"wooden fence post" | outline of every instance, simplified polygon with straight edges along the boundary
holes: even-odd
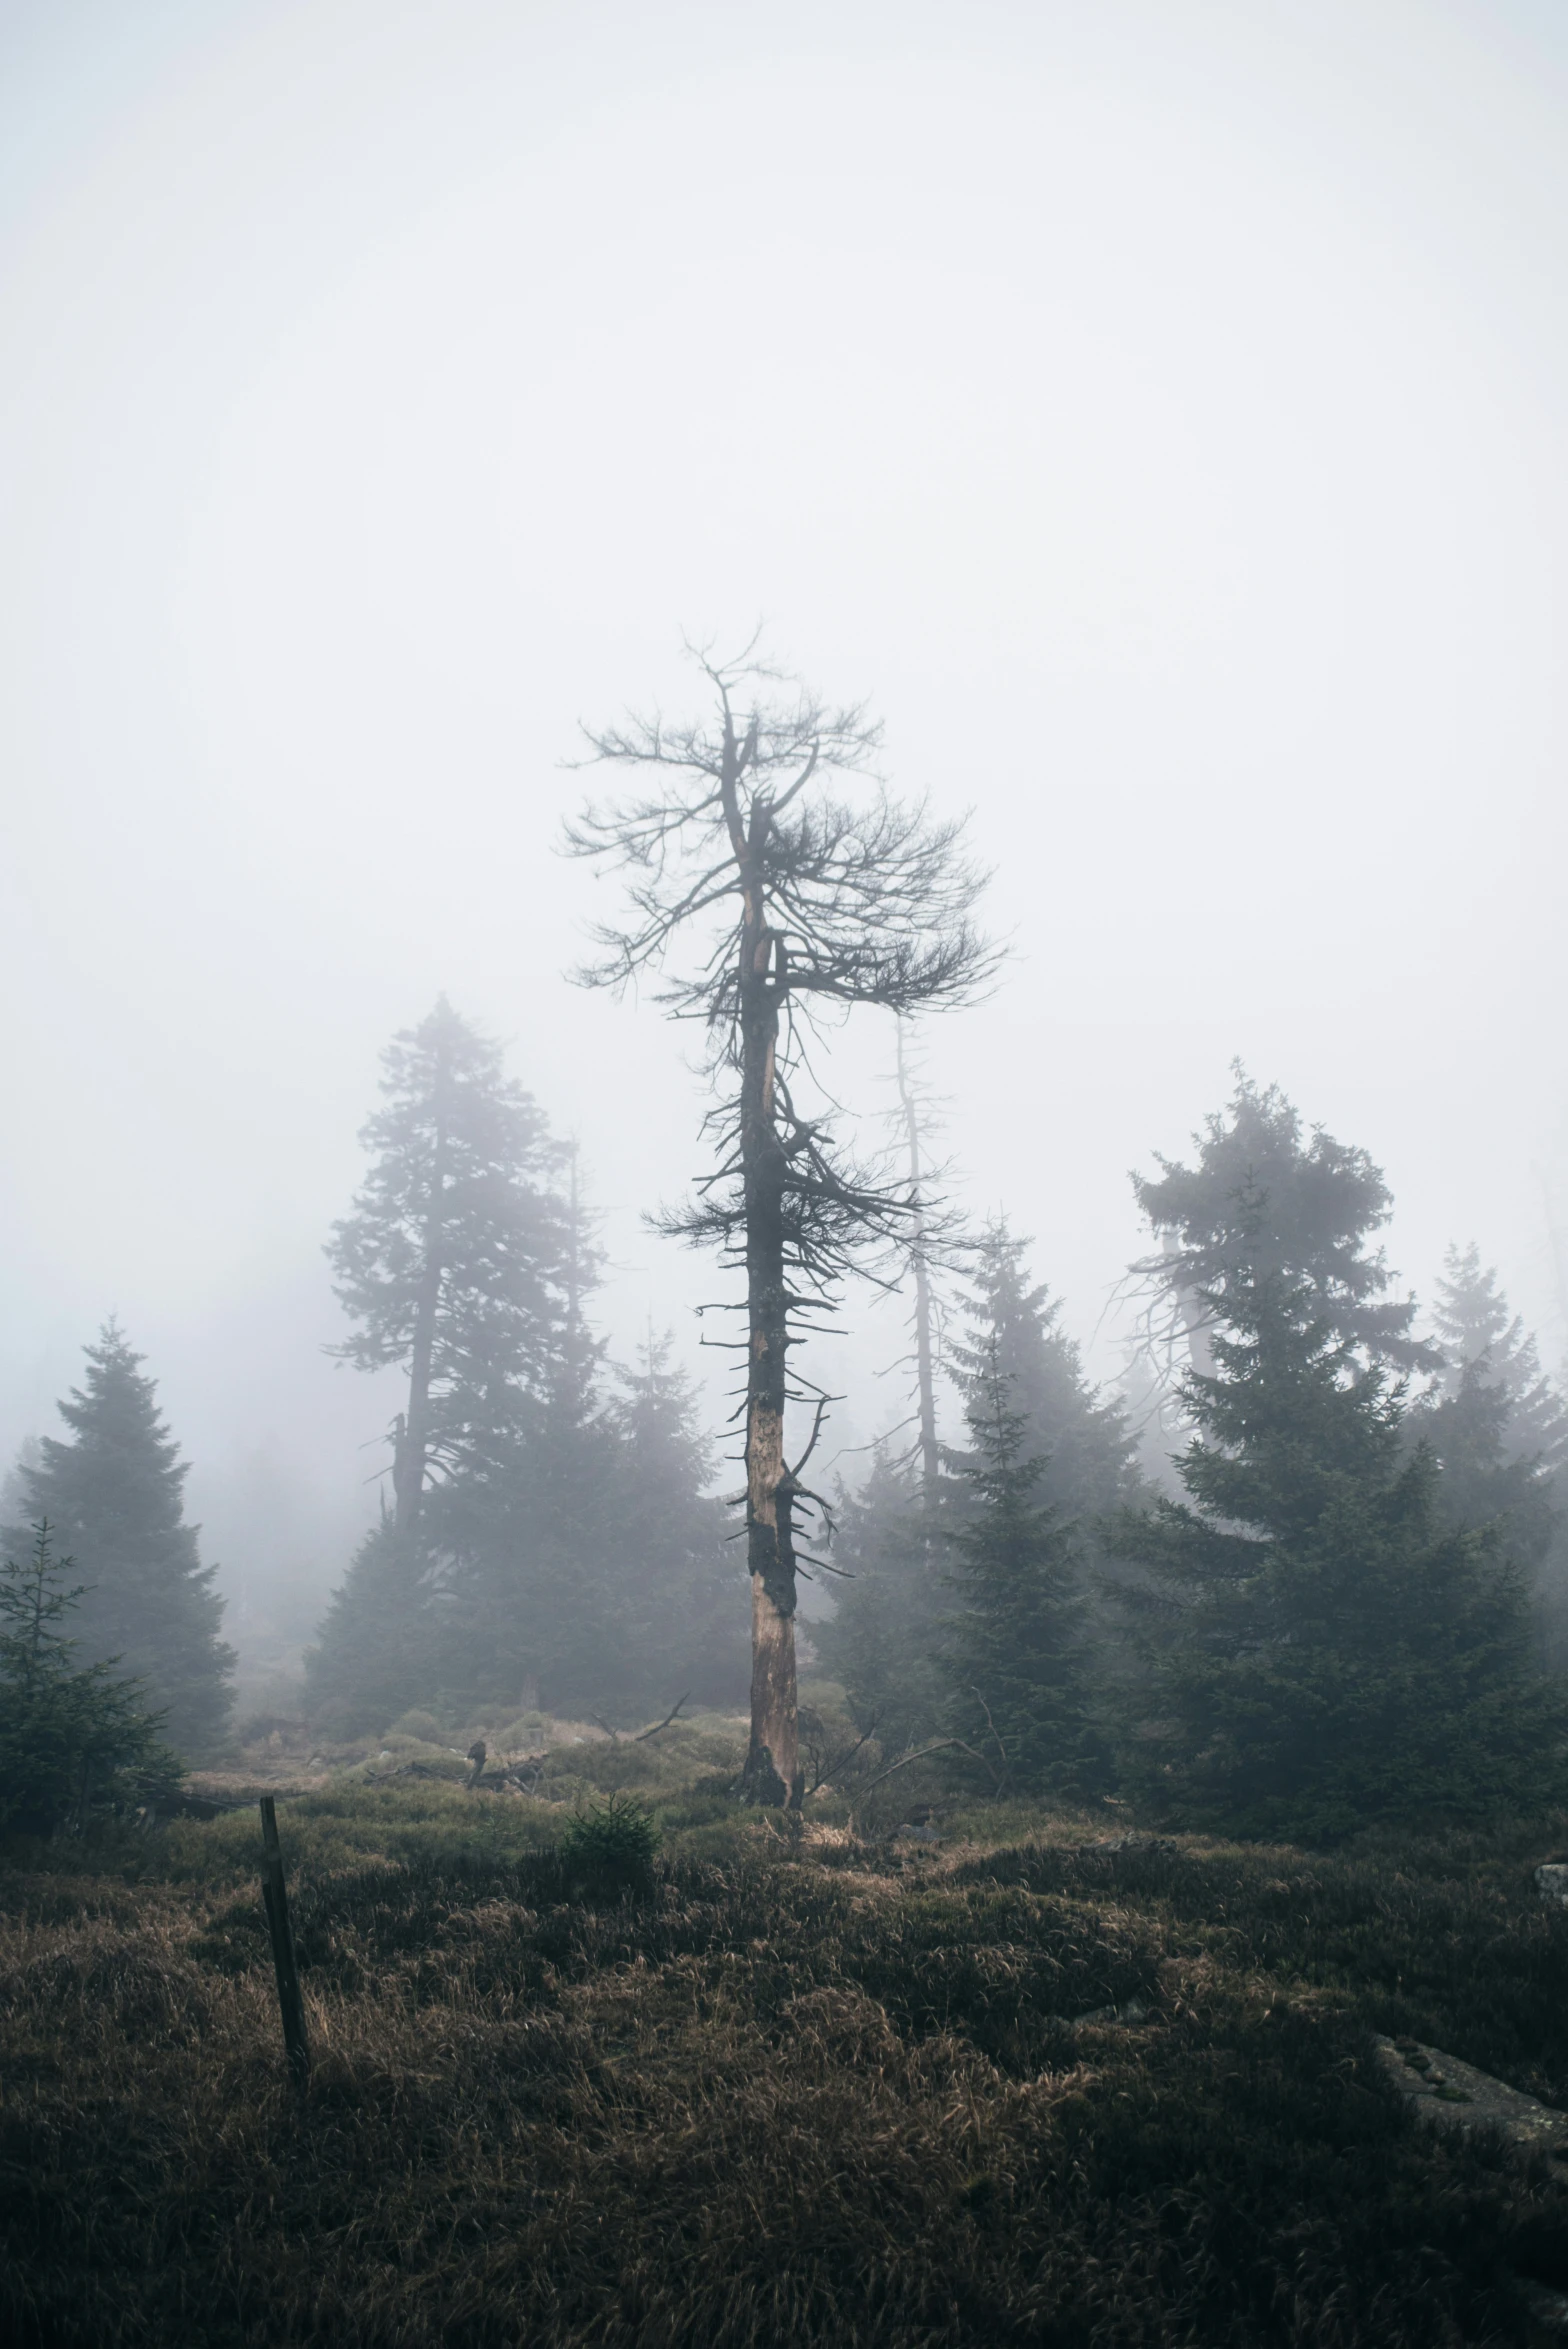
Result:
[[[303,2090],[309,2070],[309,2048],[276,1819],[274,1797],[269,1794],[259,1797],[263,1836],[262,1888],[273,1954],[284,2041],[289,2067],[297,2087]]]

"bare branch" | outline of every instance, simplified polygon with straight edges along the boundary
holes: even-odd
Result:
[[[629,1742],[643,1742],[655,1737],[674,1722],[689,1698],[689,1690],[679,1698],[669,1714],[659,1723],[636,1734]]]

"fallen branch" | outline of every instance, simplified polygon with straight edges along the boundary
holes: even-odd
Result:
[[[808,1789],[804,1799],[809,1799],[818,1792],[830,1787],[830,1781],[869,1741],[874,1734],[879,1722],[879,1715],[872,1722],[865,1733],[852,1745],[821,1768],[812,1787]]]
[[[657,1735],[674,1722],[689,1698],[689,1690],[679,1698],[676,1704],[663,1721],[637,1734],[628,1742],[643,1742]]]
[[[874,1776],[859,1792],[861,1798],[888,1777],[909,1764],[945,1750],[960,1750],[990,1767],[984,1757],[960,1739],[951,1738],[933,1743],[926,1747],[904,1755]]]

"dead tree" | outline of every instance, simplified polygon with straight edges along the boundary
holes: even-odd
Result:
[[[742,1784],[750,1800],[799,1805],[794,1625],[799,1517],[818,1501],[800,1479],[820,1427],[826,1396],[789,1370],[789,1355],[814,1315],[831,1310],[838,1280],[864,1252],[905,1229],[915,1204],[908,1189],[858,1167],[796,1098],[808,1045],[826,1015],[875,1004],[896,1014],[965,1003],[985,984],[997,959],[970,919],[983,878],[961,850],[962,827],[890,798],[873,771],[881,733],[860,705],[834,708],[755,658],[754,644],[732,662],[694,651],[715,705],[705,719],[672,727],[657,715],[588,735],[593,761],[630,769],[639,780],[623,799],[589,807],[567,831],[570,849],[626,875],[628,918],[595,932],[604,956],[578,975],[587,984],[621,988],[654,969],[665,973],[659,997],[673,1015],[704,1022],[721,1097],[704,1122],[714,1156],[689,1209],[660,1219],[665,1229],[718,1250],[745,1277],[744,1494],[753,1622],[750,1748]],[[793,1467],[785,1453],[788,1402],[814,1401],[813,1433]],[[672,950],[691,933],[695,944],[684,970],[671,969]]]
[[[905,1048],[905,1023],[901,1018],[896,1024],[897,1048],[896,1078],[907,1153],[907,1176],[912,1207],[909,1250],[914,1296],[912,1316],[913,1325],[917,1436],[923,1505],[928,1513],[936,1506],[940,1468],[935,1401],[934,1307],[929,1246],[929,1219],[924,1190],[928,1170],[923,1163],[922,1106]]]

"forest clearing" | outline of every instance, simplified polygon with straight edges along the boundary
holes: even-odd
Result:
[[[1568,1069],[1560,1026],[1568,833],[1568,8],[1541,0],[596,0],[9,0],[0,9],[1,957],[6,969],[0,1379],[0,2349],[1568,2349]]]
[[[510,1798],[433,1776],[367,1783],[366,1771],[440,1766],[411,1740],[278,1803],[313,2053],[303,2098],[288,2082],[259,1889],[255,1804],[87,1854],[45,1845],[0,1879],[0,2208],[5,2209],[4,2332],[19,2348],[296,2342],[345,2349],[559,2345],[953,2344],[1418,2344],[1532,2339],[1522,2273],[1561,2278],[1568,2237],[1549,2155],[1516,2162],[1498,2137],[1418,2120],[1379,2066],[1375,2033],[1435,2045],[1547,2101],[1568,2106],[1568,1912],[1540,1901],[1531,1878],[1552,1831],[1366,1836],[1332,1855],[1143,1832],[1121,1812],[955,1804],[913,1770],[813,1799],[797,1828],[733,1804],[746,1724],[709,1715],[640,1746],[607,1738],[553,1748],[544,1796]],[[583,1869],[562,1840],[611,1798],[640,1805],[655,1848]]]

